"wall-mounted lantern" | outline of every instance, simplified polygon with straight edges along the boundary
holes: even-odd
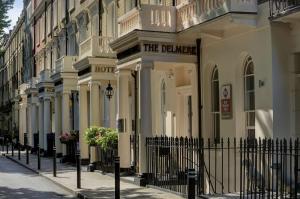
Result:
[[[111,99],[114,93],[113,87],[111,86],[110,81],[109,81],[108,85],[105,91],[105,94],[109,100]]]

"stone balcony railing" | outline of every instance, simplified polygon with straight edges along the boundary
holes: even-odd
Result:
[[[269,0],[270,12],[270,17],[273,18],[277,18],[283,16],[285,16],[289,14],[295,14],[296,11],[299,11],[300,7],[300,0]],[[299,13],[296,18],[300,19],[300,17]]]
[[[194,25],[200,24],[207,21],[217,18],[228,13],[248,14],[253,13],[257,13],[257,0],[216,0],[202,1],[190,0],[177,6],[177,32],[188,28]]]
[[[80,43],[79,52],[79,59],[81,59],[87,57],[113,57],[116,55],[115,54],[112,50],[109,45],[109,43],[113,41],[115,39],[113,37],[99,36],[92,36]]]
[[[77,60],[77,56],[62,56],[62,57],[56,60],[55,65],[55,69],[51,72],[54,72],[51,74],[55,74],[61,72],[70,72],[74,71],[73,65]]]
[[[50,74],[51,76],[51,70],[49,69],[45,69],[41,71],[40,74],[39,82],[47,82],[51,81]]]
[[[142,4],[140,9],[135,8],[130,11],[118,19],[119,27],[119,37],[124,35],[136,29],[143,30],[153,31],[168,32],[174,32],[176,29],[176,7],[172,6],[152,5],[146,4]]]
[[[176,6],[169,6],[145,4],[142,4],[140,9],[135,8],[125,14],[118,19],[119,27],[119,37],[120,37],[134,30],[142,30],[166,32],[176,32],[184,30],[192,26],[197,25],[202,23],[219,17],[228,13],[248,14],[257,13],[257,0],[200,0],[177,0]]]

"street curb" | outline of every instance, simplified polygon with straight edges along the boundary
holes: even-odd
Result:
[[[91,199],[93,198],[89,198],[85,195],[80,192],[76,191],[75,191],[56,181],[52,179],[38,171],[34,169],[33,169],[25,164],[16,160],[13,158],[5,154],[1,154],[4,156],[8,159],[27,169],[52,182],[58,186],[64,189],[69,192],[74,196],[80,199]]]

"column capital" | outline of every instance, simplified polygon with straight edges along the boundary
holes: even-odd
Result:
[[[153,69],[154,68],[154,64],[153,61],[142,61],[138,63],[136,68],[137,70],[148,69]]]
[[[131,75],[131,70],[127,69],[117,69],[115,72],[116,75],[120,76],[125,75],[129,75],[127,76]]]
[[[48,101],[49,100],[50,102],[51,98],[52,97],[47,96],[43,98],[45,100],[43,101]]]
[[[91,87],[92,85],[96,85],[100,86],[101,84],[101,82],[96,80],[91,80],[88,82],[88,86]]]
[[[79,91],[82,90],[88,90],[88,84],[80,84],[77,86]]]

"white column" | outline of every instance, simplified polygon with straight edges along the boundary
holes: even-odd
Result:
[[[70,96],[71,92],[66,92],[65,90],[62,95],[62,103],[61,101],[62,108],[61,106],[62,114],[62,121],[61,119],[62,125],[62,132],[70,132]],[[66,155],[66,146],[67,145],[63,144],[63,155]]]
[[[28,144],[33,147],[34,143],[33,142],[33,137],[34,133],[37,133],[37,125],[38,127],[37,120],[37,107],[36,103],[32,103],[31,106],[30,110],[31,112],[30,111],[31,117],[31,130],[32,131],[28,132]]]
[[[50,99],[49,97],[45,97],[44,100],[44,150],[47,150],[47,134],[51,132],[51,128],[50,115],[51,114],[50,109]]]
[[[60,93],[56,93],[55,98],[55,144],[57,152],[58,153],[62,153],[62,145],[59,139],[60,134],[61,136],[62,129],[62,125],[61,114],[62,116],[61,109],[61,97]]]
[[[98,82],[92,81],[89,83],[90,91],[90,126],[100,126],[100,98],[99,100],[100,94],[100,85]]]
[[[83,159],[89,159],[88,146],[85,141],[83,136],[84,136],[85,129],[88,128],[88,123],[87,98],[87,94],[88,86],[86,85],[80,85],[79,92],[79,116],[80,114],[79,127],[80,131],[79,136],[80,152],[82,160]]]
[[[140,173],[146,173],[147,171],[147,167],[146,162],[147,164],[146,153],[146,137],[151,137],[152,135],[152,117],[151,86],[151,72],[153,64],[151,62],[149,63],[145,63],[143,62],[139,71],[138,75],[138,79],[139,85],[138,84],[139,92],[139,103],[139,115],[140,125],[139,134],[140,132],[139,141],[139,165]]]
[[[44,135],[43,137],[44,129],[44,104],[42,99],[40,99],[39,104],[39,142],[40,148],[44,148]]]
[[[120,157],[120,167],[123,168],[130,168],[130,141],[131,125],[131,121],[129,109],[130,105],[129,100],[129,89],[128,87],[129,83],[130,71],[128,70],[119,70],[118,73],[118,84],[117,88],[118,92],[118,121],[124,121],[124,132],[119,132],[118,151],[118,153]]]

